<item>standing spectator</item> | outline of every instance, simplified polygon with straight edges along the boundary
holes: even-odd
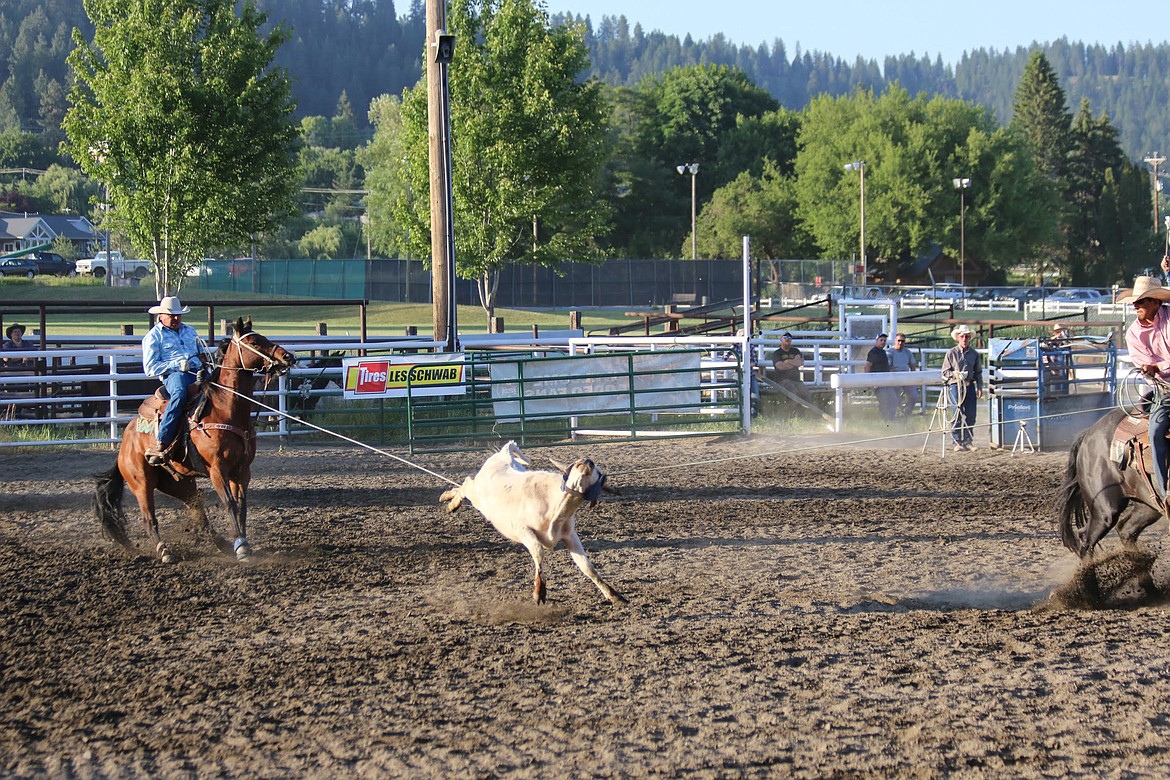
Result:
[[[976,419],[977,401],[982,395],[982,364],[980,354],[970,345],[973,332],[964,324],[953,329],[951,335],[958,344],[945,354],[942,366],[942,377],[951,402],[958,410],[952,425],[951,433],[955,451],[972,451],[976,449],[973,443],[973,430]]]
[[[774,367],[774,381],[781,386],[807,403],[811,401],[811,395],[804,384],[800,370],[805,361],[801,350],[793,345],[790,332],[784,332],[780,338],[780,346],[772,352],[769,358]]]
[[[26,351],[38,348],[22,341],[26,330],[25,326],[19,323],[14,323],[5,330],[6,337],[0,345],[0,351]],[[34,359],[27,357],[11,357],[5,356],[2,360],[4,368],[11,369],[17,369],[30,366],[34,363]]]
[[[895,334],[893,347],[887,350],[887,355],[891,371],[898,372],[916,371],[920,368],[918,361],[914,354],[906,345],[906,335],[902,333]],[[899,397],[899,412],[908,417],[920,400],[920,388],[916,386],[907,386],[896,389]]]
[[[888,338],[887,334],[881,333],[877,337],[873,346],[867,354],[866,361],[863,371],[867,373],[888,373],[890,369],[890,363],[886,350]],[[898,400],[896,387],[876,387],[875,392],[878,402],[880,415],[887,421],[895,419],[897,415]]]

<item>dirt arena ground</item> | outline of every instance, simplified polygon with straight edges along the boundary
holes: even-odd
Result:
[[[260,452],[250,498],[255,563],[242,566],[184,535],[181,511],[167,503],[163,529],[184,559],[171,567],[102,541],[90,513],[91,475],[113,463],[108,451],[6,454],[0,484],[0,777],[525,777],[1165,777],[1170,770],[1170,636],[1165,606],[1088,611],[1044,606],[1051,591],[1069,581],[1077,563],[1052,532],[1050,504],[1066,461],[1061,452],[1011,457],[1006,452],[920,453],[920,439],[902,448],[875,449],[799,439],[757,437],[530,449],[538,462],[590,455],[624,493],[579,514],[580,533],[600,573],[630,601],[615,608],[557,550],[548,561],[550,604],[532,605],[529,555],[500,538],[472,508],[448,516],[437,503],[445,483],[386,458],[351,448]],[[419,457],[421,464],[456,480],[476,470],[484,454]],[[1161,523],[1143,538],[1157,552],[1166,530]]]

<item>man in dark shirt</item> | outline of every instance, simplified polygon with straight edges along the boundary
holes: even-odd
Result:
[[[804,359],[801,350],[792,344],[792,335],[785,331],[780,337],[780,346],[772,352],[769,358],[774,367],[773,377],[774,381],[806,402],[811,401],[811,396],[803,382],[800,369],[804,364]]]
[[[889,359],[886,352],[887,334],[883,333],[878,335],[873,346],[867,354],[864,372],[869,373],[888,373],[890,369]],[[876,387],[875,392],[878,402],[880,415],[886,420],[893,420],[897,415],[898,401],[896,389],[892,387]]]

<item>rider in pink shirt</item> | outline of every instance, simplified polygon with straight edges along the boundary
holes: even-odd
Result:
[[[1134,288],[1118,298],[1118,303],[1132,303],[1137,318],[1126,331],[1126,344],[1131,362],[1144,376],[1166,380],[1170,377],[1170,310],[1162,305],[1170,300],[1170,289],[1164,288],[1157,277],[1142,276],[1135,279]],[[1149,438],[1154,459],[1156,484],[1161,498],[1165,502],[1166,492],[1168,449],[1167,434],[1170,430],[1170,393],[1159,385],[1155,390],[1149,417]]]

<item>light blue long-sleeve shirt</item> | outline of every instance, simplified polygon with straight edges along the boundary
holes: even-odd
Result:
[[[177,332],[159,322],[147,333],[142,342],[144,372],[151,376],[160,376],[168,371],[178,370],[183,359],[190,361],[190,370],[195,370],[201,365],[197,331],[191,325],[181,324]]]

